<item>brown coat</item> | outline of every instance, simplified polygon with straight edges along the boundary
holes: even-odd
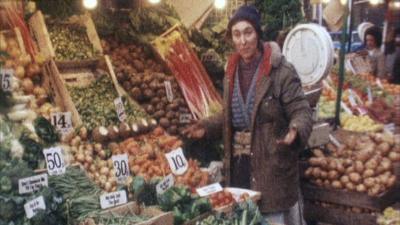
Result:
[[[251,189],[262,192],[262,199],[260,203],[260,210],[264,213],[281,211],[288,209],[298,201],[299,180],[298,159],[299,151],[303,149],[307,141],[312,128],[311,109],[304,96],[299,78],[293,66],[285,60],[277,48],[272,48],[271,62],[272,66],[270,74],[263,74],[257,85],[254,110],[252,116],[252,124],[251,129],[252,133],[251,154]],[[224,85],[224,108],[223,112],[204,121],[207,136],[216,137],[221,133],[223,134],[224,148],[224,174],[228,185],[234,177],[230,177],[230,167],[232,156],[232,136],[230,90],[228,76],[225,76]],[[276,140],[284,137],[291,126],[297,127],[298,133],[296,140],[291,146],[276,145]],[[229,62],[227,72],[235,70],[229,67]]]

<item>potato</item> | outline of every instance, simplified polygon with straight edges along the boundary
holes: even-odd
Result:
[[[312,173],[314,178],[320,178],[321,176],[321,169],[318,167],[314,167],[313,172],[314,173]]]
[[[330,159],[329,164],[328,166],[330,170],[336,170],[337,168],[337,163],[334,159]]]
[[[336,172],[338,171],[333,170],[329,171],[328,176],[328,177],[330,180],[334,180],[338,178],[339,176],[340,175]]]
[[[392,187],[395,183],[396,181],[396,176],[394,175],[392,175],[387,179],[386,186],[388,188]]]
[[[390,152],[388,156],[389,158],[392,162],[396,162],[400,161],[400,153],[392,151],[393,152]]]
[[[372,158],[373,159],[368,160],[365,165],[366,168],[369,169],[375,170],[378,166],[378,161],[377,163],[376,159]]]
[[[360,184],[356,186],[356,190],[359,192],[366,192],[366,186],[365,188],[364,184]]]
[[[319,149],[315,149],[314,151],[313,149],[313,154],[317,157],[324,157],[324,155],[323,151]]]
[[[378,184],[375,184],[373,187],[368,190],[368,195],[372,196],[376,196],[378,195],[381,188],[382,187]]]
[[[321,171],[320,176],[323,180],[324,179],[328,178],[328,173],[325,171]]]
[[[350,181],[352,181],[352,182],[357,184],[361,182],[362,178],[361,177],[358,173],[354,172],[353,172],[349,174]]]
[[[375,182],[375,178],[370,177],[365,179],[364,180],[364,184],[366,188],[372,188],[375,184],[376,180]]]
[[[346,170],[346,174],[349,174],[355,171],[355,170],[354,166],[349,166]]]
[[[363,177],[364,179],[367,178],[374,176],[375,173],[374,170],[368,169],[363,172]]]
[[[340,179],[340,180],[342,183],[344,185],[349,182],[350,182],[350,180],[348,176],[347,175],[343,175]]]
[[[348,184],[347,182],[345,186],[347,190],[348,189],[350,191],[356,190],[355,189],[355,185],[353,183],[349,182]]]
[[[359,161],[356,161],[355,164],[355,171],[361,174],[362,172],[363,174],[364,168],[363,162]]]
[[[306,178],[311,178],[313,170],[313,169],[314,168],[311,167],[307,168],[304,174]]]
[[[323,185],[325,186],[323,187],[330,188],[331,187],[331,183],[330,180],[326,180],[328,179],[324,180]]]
[[[332,187],[338,189],[342,189],[343,187],[341,182],[336,180],[332,182]]]
[[[382,143],[378,145],[377,150],[381,152],[380,153],[384,156],[385,156],[390,152],[391,148],[389,144],[390,143],[384,142],[382,142]]]

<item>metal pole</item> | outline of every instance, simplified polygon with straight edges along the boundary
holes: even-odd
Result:
[[[319,3],[318,6],[318,22],[321,27],[322,25],[323,10],[323,8],[322,3]]]
[[[353,13],[354,2],[353,0],[349,0],[349,8],[348,21],[349,35],[348,40],[348,44],[347,51],[350,52],[351,50],[352,38],[353,22],[353,15],[352,11]]]
[[[344,16],[344,20],[341,37],[341,46],[339,58],[339,75],[338,73],[339,79],[336,102],[335,119],[335,129],[337,129],[340,125],[340,115],[341,103],[342,91],[344,80],[344,73],[345,73],[344,69],[344,65],[346,48],[347,32],[347,21],[349,14],[349,3],[348,1]]]

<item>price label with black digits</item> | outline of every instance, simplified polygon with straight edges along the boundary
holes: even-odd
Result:
[[[164,179],[159,182],[156,187],[157,194],[162,194],[174,185],[174,176],[171,174],[167,175],[169,176],[164,177]]]
[[[48,175],[46,174],[42,174],[38,175],[24,178],[18,180],[19,186],[19,194],[31,193],[32,192],[40,190],[43,187],[47,187],[48,185]]]
[[[179,122],[182,124],[187,124],[191,122],[193,118],[191,114],[187,113],[182,113],[184,114],[180,114],[179,118]]]
[[[36,215],[39,211],[40,210],[45,210],[46,208],[46,207],[43,196],[40,196],[30,201],[25,204],[24,203],[24,207],[26,215],[27,218],[30,219]]]
[[[59,147],[51,147],[53,148],[44,149],[43,151],[47,166],[47,170],[49,175],[59,175],[64,174],[66,170],[65,165],[64,158],[62,153],[62,149]]]
[[[0,69],[1,83],[1,88],[4,92],[8,92],[12,91],[12,78],[14,74],[14,70],[10,69]]]
[[[127,195],[125,190],[120,190],[122,191],[113,192],[101,195],[100,198],[100,202],[102,210],[103,209],[105,209],[121,205],[125,204],[128,202],[127,199]]]
[[[126,120],[127,116],[125,112],[125,110],[123,102],[121,97],[119,97],[114,100],[114,104],[116,108],[116,112],[118,117],[121,122],[124,122]]]
[[[199,188],[196,189],[196,191],[199,195],[201,197],[209,196],[210,195],[219,192],[223,190],[222,186],[218,183],[215,183],[213,184]]]
[[[169,81],[164,81],[165,89],[166,89],[167,99],[170,102],[172,102],[174,98],[173,92],[172,89],[171,82]]]
[[[67,134],[72,131],[73,127],[72,126],[72,116],[71,112],[58,112],[54,113],[51,113],[51,121],[52,125],[56,128],[56,130],[62,133],[63,134]]]
[[[187,171],[188,167],[188,163],[183,153],[183,152],[182,148],[179,148],[175,150],[165,154],[172,172],[173,174],[177,175],[181,175],[185,173]]]
[[[112,156],[113,164],[115,172],[115,174],[118,183],[123,183],[130,175],[129,163],[127,154],[120,154],[122,155],[118,155]]]

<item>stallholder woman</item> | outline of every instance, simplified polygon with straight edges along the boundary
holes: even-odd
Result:
[[[307,141],[312,128],[311,110],[302,90],[300,79],[294,68],[281,54],[277,45],[273,43],[261,43],[260,15],[253,6],[241,6],[229,21],[227,32],[227,37],[233,42],[236,52],[229,59],[224,82],[224,112],[199,122],[186,129],[185,134],[188,138],[197,139],[205,137],[217,137],[223,133],[224,147],[224,173],[226,185],[236,187],[249,188],[261,192],[260,210],[269,222],[288,225],[304,225],[299,188],[298,156]]]

